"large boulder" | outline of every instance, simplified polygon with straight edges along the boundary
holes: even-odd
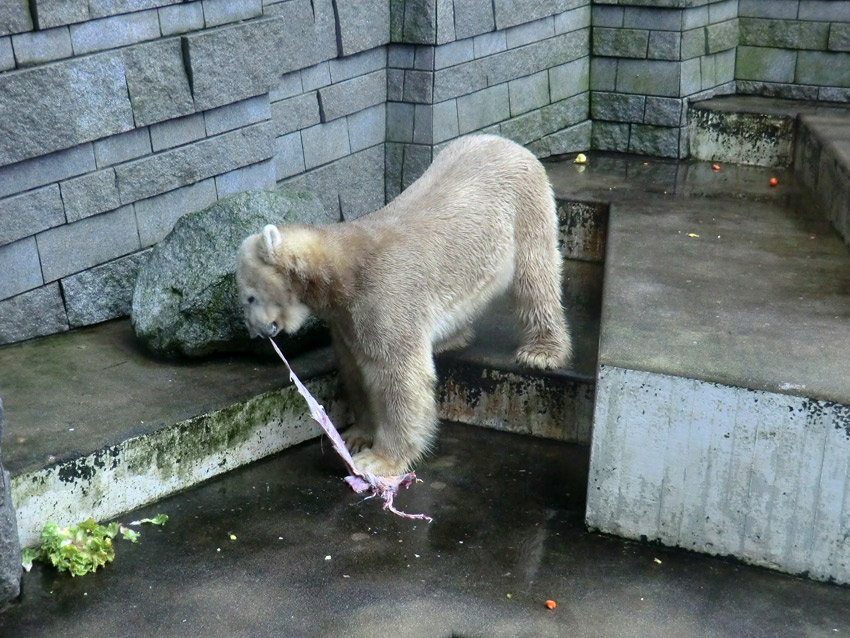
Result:
[[[199,357],[221,352],[237,352],[251,348],[238,299],[235,276],[237,250],[245,237],[260,231],[267,223],[282,224],[302,223],[325,224],[338,221],[330,217],[316,197],[307,193],[282,190],[278,191],[254,191],[232,195],[200,211],[188,214],[179,219],[170,234],[154,248],[147,262],[140,269],[133,294],[131,318],[137,336],[152,353],[165,357]],[[319,321],[311,320],[298,334],[275,340],[291,353],[302,351],[327,338]]]
[[[0,453],[0,611],[9,602],[19,596],[22,571],[21,551],[20,547],[15,510],[11,499],[10,484],[10,475],[4,468],[2,462],[2,456]],[[2,399],[0,399],[0,443],[2,443],[3,426],[3,410]]]

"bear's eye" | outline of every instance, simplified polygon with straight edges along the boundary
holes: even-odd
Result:
[[[249,304],[253,304],[255,301],[255,297],[253,296],[249,296],[247,299],[247,303]]]

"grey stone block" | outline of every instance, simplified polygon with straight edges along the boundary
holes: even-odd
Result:
[[[436,71],[433,80],[433,102],[439,102],[467,94],[471,92],[486,88],[488,77],[485,69],[489,61],[504,53],[495,55]]]
[[[0,166],[0,197],[3,197],[55,182],[96,169],[92,143],[87,143],[66,150],[53,153],[7,166]]]
[[[699,57],[683,61],[680,66],[681,73],[680,78],[680,87],[679,96],[689,96],[699,92],[703,89],[701,70],[703,57]]]
[[[388,202],[392,200],[401,193],[403,158],[405,144],[387,142],[385,145],[385,201]]]
[[[648,55],[649,59],[674,60],[679,60],[681,53],[681,33],[669,31],[651,31],[649,36]]]
[[[794,78],[795,83],[846,88],[850,86],[850,53],[807,51],[800,51],[797,55],[796,72]]]
[[[496,28],[500,30],[564,12],[578,7],[587,4],[584,0],[552,0],[548,2],[541,2],[537,0],[493,0]]]
[[[717,23],[706,27],[706,53],[711,54],[734,48],[738,45],[739,27],[738,20],[728,20],[728,21]]]
[[[454,0],[436,0],[436,39],[435,44],[444,44],[457,39],[455,28],[455,11]]]
[[[738,16],[743,17],[763,17],[781,19],[796,19],[799,10],[800,0],[772,0],[768,4],[762,0],[739,0]]]
[[[206,130],[203,112],[151,125],[149,128],[152,150],[156,152],[179,146],[202,139],[206,136]]]
[[[280,17],[262,19],[183,36],[183,53],[191,74],[192,92],[197,110],[206,110],[268,92],[278,81],[282,69],[281,61],[284,23]]]
[[[435,44],[437,37],[437,0],[427,0],[420,2],[410,3],[405,0],[391,0],[391,41],[396,42],[401,42],[413,44]]]
[[[32,17],[37,29],[42,30],[72,23],[85,21],[91,19],[88,0],[36,0],[29,5],[36,8],[36,15]]]
[[[624,15],[625,9],[620,6],[608,6],[596,4],[592,8],[592,15],[591,22],[592,26],[621,28],[624,24]]]
[[[647,97],[645,106],[644,123],[660,126],[673,127],[683,126],[685,124],[684,117],[686,110],[685,99],[652,97]]]
[[[715,55],[715,74],[714,85],[718,86],[733,82],[735,78],[735,70],[736,50],[728,50]]]
[[[182,0],[88,0],[90,18],[100,18],[115,15],[141,11],[147,9],[159,7],[180,2]]]
[[[725,0],[718,2],[708,2],[709,19],[709,23],[713,24],[734,19],[738,17],[739,4],[739,0]]]
[[[45,282],[51,282],[71,274],[79,272],[121,256],[137,251],[140,247],[139,238],[133,207],[126,206],[120,209],[47,230],[37,236],[38,249]]]
[[[433,100],[434,92],[435,76],[433,72],[416,70],[406,70],[405,73],[403,97],[406,102],[430,104]],[[451,68],[460,68],[464,65],[460,66]]]
[[[387,47],[379,47],[346,57],[330,60],[328,64],[332,83],[337,83],[365,74],[384,69],[387,65]]]
[[[616,91],[624,93],[678,97],[679,93],[680,65],[678,62],[666,61],[621,59],[619,63],[616,84]]]
[[[336,29],[332,0],[292,0],[266,7],[264,13],[277,16],[281,19],[277,54],[279,67],[275,70],[279,73],[303,69],[334,58],[338,57]],[[305,86],[306,91],[317,86],[309,88]],[[271,58],[274,52],[269,52]]]
[[[123,59],[118,53],[107,53],[48,65],[0,76],[0,165],[9,164],[131,129],[134,125],[132,110],[127,93]]]
[[[826,49],[829,39],[830,23],[750,18],[743,18],[739,20],[740,26],[740,44],[745,45],[768,47],[796,49]]]
[[[660,157],[677,158],[679,154],[679,147],[680,129],[640,124],[633,124],[631,130],[629,152]]]
[[[681,59],[688,59],[706,54],[706,33],[705,28],[698,28],[682,32],[681,49]]]
[[[826,0],[802,0],[800,4],[798,15],[798,19],[803,20],[833,21],[838,22],[850,22],[850,4],[844,1]]]
[[[616,93],[592,92],[591,97],[591,117],[595,120],[601,120],[621,122],[643,122],[646,97],[642,95],[627,95]]]
[[[29,32],[11,36],[18,67],[24,67],[31,66],[69,57],[73,54],[68,26],[41,31]]]
[[[129,203],[181,187],[215,175],[271,158],[274,154],[274,136],[271,122],[264,122],[131,162],[117,166],[116,171],[122,203]]]
[[[151,251],[147,250],[123,257],[61,280],[61,286],[69,324],[71,328],[91,325],[105,321],[130,315],[133,290],[138,272],[141,266],[148,258]]]
[[[550,99],[548,71],[544,70],[536,74],[508,82],[510,105],[510,116],[514,117],[529,111],[537,109],[549,103]]]
[[[817,99],[821,101],[842,102],[850,102],[850,89],[833,87],[819,87],[818,92]]]
[[[439,143],[459,136],[459,126],[457,108],[457,101],[453,99],[433,105],[432,116],[433,114],[433,143]]]
[[[522,145],[526,145],[544,136],[541,110],[539,109],[505,121],[500,123],[500,135],[516,142]]]
[[[819,87],[815,86],[805,86],[796,84],[764,82],[758,81],[736,80],[737,93],[745,95],[756,95],[786,99],[809,100],[818,100]]]
[[[432,161],[433,157],[432,149],[430,145],[422,145],[408,144],[404,146],[404,156],[402,170],[402,188],[405,189],[423,174]]]
[[[630,125],[626,123],[621,123],[594,121],[592,125],[591,142],[591,148],[595,150],[622,152],[628,152]]]
[[[230,23],[257,17],[263,14],[263,5],[262,0],[239,0],[237,3],[232,0],[203,0],[203,11],[206,27],[210,28]]]
[[[306,172],[283,182],[280,186],[298,191],[311,193],[319,199],[330,223],[341,221],[339,186],[337,171],[337,161]]]
[[[426,70],[430,71],[434,69],[435,46],[416,46],[414,52],[414,59],[413,68],[419,70]]]
[[[275,171],[276,180],[282,180],[305,171],[304,156],[300,131],[276,138]]]
[[[94,143],[94,152],[98,168],[113,165],[137,158],[151,153],[150,133],[148,128],[139,128],[128,132],[102,139]]]
[[[589,149],[592,126],[591,121],[587,121],[546,136],[540,140],[529,145],[528,148],[539,157],[544,157],[581,151]]]
[[[474,46],[474,39],[470,38],[464,40],[460,40],[439,46],[434,49],[434,71],[473,60],[476,56]]]
[[[118,208],[121,204],[116,181],[114,169],[108,168],[60,183],[62,198],[64,203],[66,218],[69,223],[104,212]]]
[[[387,69],[387,101],[403,101],[404,76],[405,71],[400,69]]]
[[[305,129],[301,133],[304,153],[305,165],[308,170],[335,160],[351,153],[346,119],[341,118]]]
[[[588,120],[590,112],[590,98],[589,93],[583,93],[552,104],[540,109],[543,135],[547,135]]]
[[[270,100],[273,102],[288,98],[302,93],[304,90],[302,86],[301,71],[294,71],[281,76],[278,82],[270,92]]]
[[[348,122],[349,138],[352,154],[362,150],[384,142],[386,137],[386,104],[380,104],[347,117]]]
[[[128,88],[136,125],[141,126],[191,114],[196,110],[188,78],[184,65],[180,38],[172,38],[151,43],[129,47],[123,51]]]
[[[319,89],[318,93],[320,114],[324,123],[385,102],[387,93],[386,80],[386,70],[380,70]]]
[[[797,62],[797,52],[792,50],[743,46],[739,46],[737,50],[737,56],[735,77],[739,80],[753,80],[786,83],[794,82],[795,69]]]
[[[556,35],[570,32],[591,26],[591,7],[588,3],[588,5],[569,11],[554,16],[554,26]]]
[[[336,169],[341,215],[344,220],[351,220],[381,208],[385,204],[384,163],[384,153],[382,147],[378,146],[351,155],[336,162]]]
[[[486,70],[488,84],[494,85],[534,73],[586,56],[589,49],[590,29],[582,29],[577,31],[557,36],[553,38],[496,54],[480,60]]]
[[[593,27],[593,55],[611,57],[646,58],[650,31],[632,29]]]
[[[125,46],[160,37],[158,11],[151,10],[132,13],[70,25],[70,34],[75,56],[106,49]]]
[[[217,195],[214,179],[211,178],[154,197],[136,202],[134,208],[142,247],[152,246],[162,240],[171,230],[178,219],[185,214],[206,208],[217,200]]]
[[[40,286],[43,282],[36,241],[34,237],[27,238],[0,247],[0,269],[4,274],[0,282],[0,299],[5,299]],[[28,320],[32,323],[32,317]]]
[[[715,55],[707,55],[700,58],[701,76],[701,89],[704,90],[712,88],[715,84]]]
[[[346,56],[387,44],[390,40],[390,9],[388,0],[335,0],[335,6],[337,13],[337,25],[340,51],[339,55]]]
[[[193,2],[191,3],[181,4],[163,7],[158,10],[161,32],[165,37],[202,29],[204,25],[203,3],[199,2]]]
[[[320,115],[317,91],[307,93],[271,104],[271,114],[277,137],[320,123]]]
[[[496,31],[491,33],[487,33],[476,36],[473,40],[474,58],[480,58],[507,50],[507,45],[505,31]]]
[[[387,141],[391,142],[408,143],[413,141],[414,121],[415,105],[406,103],[396,102],[391,102],[387,104]]]
[[[37,233],[65,222],[65,215],[58,185],[50,185],[23,193],[23,194],[0,200],[0,246],[10,243]]]
[[[33,22],[30,11],[30,3],[19,0],[14,0],[10,2],[5,2],[0,5],[0,35],[7,35],[33,30]]]
[[[682,27],[682,11],[678,9],[647,7],[638,7],[630,6],[625,8],[623,24],[624,28],[650,29],[674,31],[679,31]]]
[[[850,23],[832,23],[830,27],[828,42],[828,50],[833,51],[850,52]]]
[[[551,100],[554,102],[589,90],[591,58],[590,56],[548,69]]]
[[[413,68],[414,64],[416,47],[412,45],[404,44],[391,44],[388,48],[388,64],[390,67],[406,69]]]
[[[465,0],[454,3],[454,36],[459,40],[490,32],[495,28],[493,5],[491,0]]]
[[[14,68],[15,64],[14,56],[10,36],[3,37],[0,37],[0,72],[10,70]]]
[[[458,98],[457,102],[459,129],[460,134],[465,134],[508,119],[510,115],[508,85],[504,83]]]
[[[684,10],[682,16],[682,29],[683,31],[706,26],[709,22],[708,4],[702,6],[689,8]]]
[[[0,344],[12,343],[69,330],[68,324],[58,282],[19,295],[0,303]],[[32,317],[38,317],[39,321],[33,321]]]
[[[507,47],[511,49],[542,40],[555,36],[554,18],[550,17],[545,18],[510,28],[506,30],[506,39]]]
[[[271,114],[268,95],[261,95],[252,98],[207,111],[204,115],[207,136],[211,136],[260,122],[271,118]]]
[[[417,144],[433,144],[433,109],[432,105],[424,105],[416,104],[414,112],[413,142]]]
[[[219,175],[215,177],[216,190],[220,199],[232,194],[252,190],[273,190],[276,183],[275,162],[271,159]]]
[[[301,70],[301,74],[302,90],[305,92],[315,90],[330,85],[331,81],[329,66],[329,62],[321,62],[321,63]]]
[[[614,58],[606,58],[592,57],[590,64],[590,87],[592,90],[609,91],[614,91],[616,88],[616,81],[618,60]]]

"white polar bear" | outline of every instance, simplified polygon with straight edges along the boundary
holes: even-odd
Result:
[[[571,344],[561,305],[561,258],[557,245],[558,222],[553,194],[544,168],[529,150],[498,136],[476,135],[460,138],[446,147],[422,176],[386,207],[356,220],[328,226],[269,226],[244,241],[238,254],[237,281],[247,326],[252,336],[273,337],[281,330],[292,334],[313,313],[329,324],[341,375],[356,422],[344,436],[359,468],[379,476],[398,475],[408,470],[430,447],[437,431],[433,353],[469,343],[473,322],[495,297],[509,290],[523,330],[523,344],[516,353],[519,363],[540,368],[558,368],[570,358]]]

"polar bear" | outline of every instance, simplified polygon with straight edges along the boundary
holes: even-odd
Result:
[[[326,320],[355,422],[343,436],[359,469],[380,476],[397,475],[409,470],[433,444],[437,426],[433,353],[467,344],[472,336],[472,324],[493,298],[509,290],[523,331],[523,341],[515,356],[521,364],[544,369],[562,366],[571,355],[571,341],[561,305],[561,258],[557,244],[558,223],[553,195],[545,170],[532,153],[516,143],[497,136],[475,135],[457,139],[440,152],[425,173],[386,207],[353,221],[318,227],[303,225],[269,226],[244,240],[237,257],[237,283],[250,335],[272,338],[281,330],[293,334],[312,313]]]

